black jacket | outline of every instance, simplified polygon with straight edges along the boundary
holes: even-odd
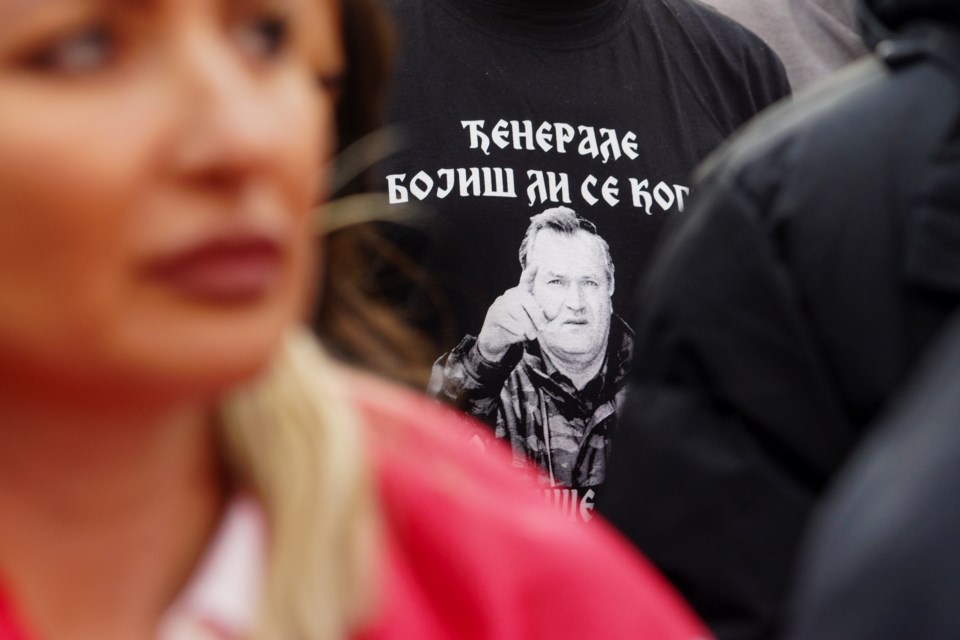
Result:
[[[960,26],[960,4],[955,0],[868,0],[861,12],[870,46],[883,39],[878,54],[762,118],[706,164],[691,208],[670,229],[641,292],[634,373],[620,432],[615,438],[602,511],[662,568],[723,640],[771,638],[779,622],[799,540],[814,502],[960,300],[960,71],[960,57],[947,34]]]
[[[789,640],[955,640],[960,637],[960,558],[957,547],[960,524],[960,386],[960,316],[942,342],[937,342],[935,357],[915,383],[908,385],[909,392],[857,452],[836,482],[818,514],[802,567]]]

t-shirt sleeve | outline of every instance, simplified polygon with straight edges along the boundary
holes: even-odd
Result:
[[[742,28],[751,37],[745,44],[744,60],[745,72],[751,95],[759,111],[791,95],[792,89],[783,63],[779,56],[756,36]]]
[[[704,31],[703,40],[710,43],[711,56],[717,58],[717,67],[730,77],[717,79],[719,83],[727,87],[725,94],[734,124],[738,127],[758,113],[782,99],[790,96],[792,91],[784,65],[779,57],[761,38],[738,22],[709,6],[696,4],[700,19],[699,23]],[[739,85],[738,90],[732,89],[734,84]]]

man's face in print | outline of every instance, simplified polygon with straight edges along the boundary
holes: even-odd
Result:
[[[606,348],[612,311],[611,297],[614,287],[612,274],[608,269],[606,254],[597,236],[581,229],[569,235],[545,228],[536,235],[528,259],[530,267],[536,269],[532,293],[544,311],[549,324],[540,332],[539,339],[545,348],[575,360],[591,361]]]

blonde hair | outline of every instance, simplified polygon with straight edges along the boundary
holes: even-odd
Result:
[[[269,525],[270,537],[266,582],[256,627],[251,637],[260,640],[333,640],[349,637],[372,611],[373,574],[377,534],[377,511],[372,474],[366,457],[361,419],[341,385],[334,365],[307,330],[297,330],[287,337],[274,363],[262,379],[226,400],[223,411],[223,433],[226,456],[237,480],[254,491],[264,506]]]

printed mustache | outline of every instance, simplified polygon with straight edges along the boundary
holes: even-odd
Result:
[[[582,325],[588,325],[592,322],[585,316],[576,316],[572,317],[568,315],[559,314],[548,321],[542,328],[541,330],[554,329],[567,324]]]

